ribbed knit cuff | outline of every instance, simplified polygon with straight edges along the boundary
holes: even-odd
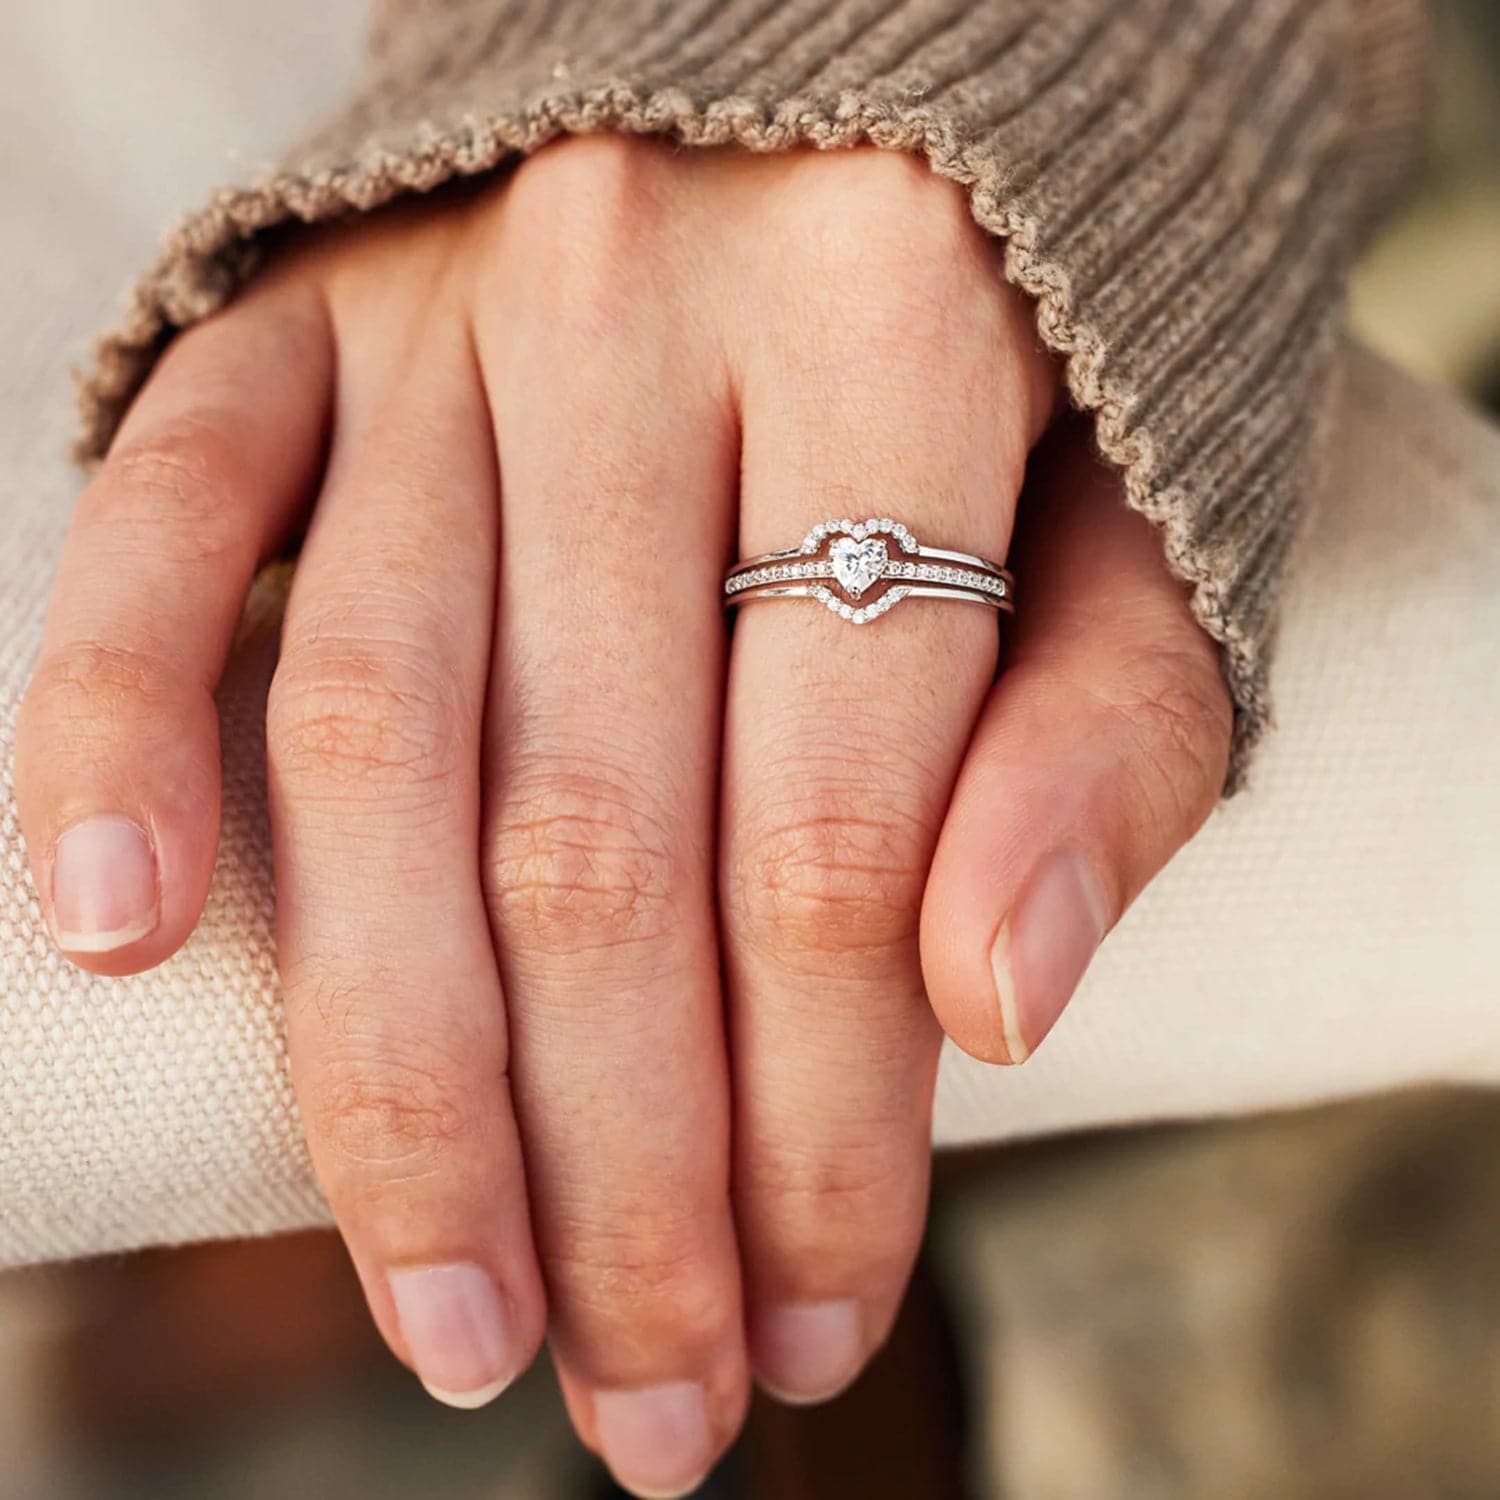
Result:
[[[1326,366],[1351,253],[1410,151],[1421,92],[1423,26],[1418,0],[559,0],[389,0],[375,24],[370,75],[343,112],[281,167],[250,187],[223,191],[172,234],[83,383],[83,455],[99,457],[154,361],[174,333],[221,307],[251,270],[261,235],[290,221],[321,221],[490,169],[563,133],[613,129],[670,134],[689,144],[739,143],[755,149],[873,145],[916,153],[968,191],[976,222],[1005,241],[1004,274],[1036,300],[1041,338],[1064,357],[1072,399],[1095,416],[1100,450],[1123,471],[1128,502],[1159,526],[1169,565],[1190,587],[1194,614],[1219,644],[1237,712],[1230,790],[1269,717],[1267,681],[1276,597],[1320,419]]]

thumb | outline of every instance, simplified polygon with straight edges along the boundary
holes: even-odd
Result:
[[[1215,646],[1190,613],[1185,588],[1170,576],[1153,526],[1123,503],[1119,478],[1093,461],[1084,443],[1072,434],[1039,456],[1016,556],[1018,610],[1007,664],[981,716],[949,808],[927,884],[920,931],[924,974],[933,1009],[952,1040],[979,1059],[1020,1063],[1039,1045],[1068,1002],[1104,935],[1144,886],[1205,821],[1223,789],[1233,717]]]

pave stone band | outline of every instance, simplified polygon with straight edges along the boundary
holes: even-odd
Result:
[[[866,624],[880,617],[905,598],[922,597],[977,603],[1008,612],[1013,609],[1013,580],[1006,568],[979,556],[921,546],[905,526],[886,517],[857,522],[847,519],[824,521],[811,529],[798,547],[745,559],[729,570],[723,584],[726,607],[768,599],[813,598],[851,624]],[[868,604],[859,602],[871,591],[877,591]],[[891,555],[892,541],[900,555]]]

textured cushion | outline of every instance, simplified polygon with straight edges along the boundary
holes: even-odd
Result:
[[[1278,685],[1281,727],[1269,740],[1249,794],[1227,805],[1111,938],[1079,1000],[1034,1062],[1007,1072],[948,1058],[937,1103],[940,1141],[976,1141],[1102,1123],[1252,1110],[1430,1080],[1500,1081],[1500,925],[1493,920],[1500,887],[1500,436],[1448,397],[1415,386],[1365,354],[1349,352],[1332,461],[1288,593]],[[227,777],[222,867],[205,924],[186,950],[160,972],[125,982],[89,978],[51,953],[31,890],[7,787],[0,783],[0,1264],[322,1222],[327,1213],[310,1182],[286,1075],[275,1002],[258,711],[275,649],[276,593],[265,587],[253,606],[224,697]],[[255,153],[347,65],[356,0],[322,0],[291,72],[270,17],[293,0],[215,9],[211,30],[196,0],[160,0],[160,26],[143,34],[107,0],[70,0],[66,6],[16,8],[0,25],[0,138],[29,146],[0,160],[0,342],[0,750],[8,745],[75,479],[66,462],[62,370],[128,266],[152,240],[163,211],[224,172],[231,145]]]

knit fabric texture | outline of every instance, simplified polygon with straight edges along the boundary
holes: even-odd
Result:
[[[1170,567],[1190,587],[1194,614],[1218,643],[1237,712],[1230,790],[1269,719],[1268,668],[1281,575],[1315,450],[1342,287],[1352,254],[1411,153],[1421,111],[1423,24],[1415,0],[557,0],[387,0],[376,16],[367,79],[335,119],[261,181],[223,191],[172,234],[82,383],[84,457],[101,457],[129,403],[172,336],[223,306],[253,269],[265,233],[293,221],[323,221],[498,167],[568,131],[658,132],[697,146],[737,142],[755,150],[873,145],[917,154],[967,190],[976,222],[1005,241],[1003,273],[1035,300],[1040,338],[1064,360],[1071,399],[1096,417],[1101,453],[1124,472],[1128,501],[1159,527]]]

